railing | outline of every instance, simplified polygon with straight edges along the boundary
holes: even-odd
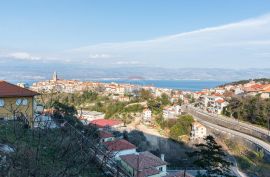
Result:
[[[241,137],[255,144],[263,149],[269,154],[270,154],[270,144],[264,141],[246,133],[234,130],[236,126],[234,124],[234,127],[226,127],[226,126],[224,123],[222,126],[221,124],[216,122],[220,120],[219,119],[208,113],[205,113],[205,112],[201,110],[190,106],[188,109],[189,113],[190,113],[197,118],[202,120],[205,122],[201,122],[204,124],[210,126],[219,126],[220,128],[221,129],[225,131]],[[208,118],[215,118],[213,119],[217,121],[212,122],[214,121]]]
[[[34,122],[33,132],[36,132],[34,133],[29,135],[29,138],[38,138],[34,136],[38,136],[42,135],[47,136],[54,136],[49,133],[53,131],[51,127],[51,125],[55,124],[57,129],[62,130],[59,132],[63,132],[68,133],[69,136],[74,137],[76,138],[74,138],[77,142],[78,146],[83,144],[88,146],[86,147],[88,148],[82,148],[81,153],[85,154],[85,157],[93,158],[98,166],[104,171],[104,175],[106,176],[123,177],[128,177],[130,176],[115,160],[113,155],[105,151],[101,148],[99,143],[93,143],[98,141],[91,138],[85,135],[83,130],[80,130],[74,127],[74,126],[67,122],[62,119],[50,119],[43,121],[45,120],[38,119],[41,117],[36,117],[35,121]],[[16,132],[16,123],[20,121],[18,120],[13,119],[13,121],[2,120],[0,121],[0,125],[11,123],[13,122],[14,124],[14,132]],[[62,134],[61,136],[65,137],[67,134]]]
[[[259,127],[253,124],[246,122],[239,121],[239,120],[228,117],[222,116],[224,115],[213,114],[207,112],[201,109],[193,107],[194,106],[188,106],[189,110],[193,110],[200,113],[210,117],[219,121],[222,121],[231,124],[239,126],[245,129],[252,130],[258,133],[260,133],[269,137],[270,139],[270,130],[268,130],[264,128]]]

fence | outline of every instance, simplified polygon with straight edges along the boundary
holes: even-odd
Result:
[[[52,177],[69,176],[91,176],[95,177],[102,176],[124,177],[129,176],[114,159],[113,153],[107,151],[100,146],[99,139],[96,135],[97,130],[93,128],[83,129],[79,129],[75,126],[63,120],[49,119],[44,121],[36,118],[34,129],[28,129],[23,121],[15,120],[0,120],[0,144],[3,143],[13,144],[16,154],[10,157],[6,162],[10,162],[11,166],[7,170],[0,162],[0,175],[6,176],[18,173],[18,176],[48,176]],[[20,155],[22,147],[25,143],[35,147],[33,152],[27,157],[28,150],[24,149],[24,153]],[[20,163],[21,167],[25,167],[27,169],[17,169],[16,158],[18,157],[25,158],[24,161],[28,163],[28,167]],[[47,157],[45,159],[43,154],[48,151],[46,148],[56,148],[51,152],[49,151],[49,155],[54,154],[51,158]],[[62,165],[61,168],[46,166],[49,164],[55,164],[55,166]],[[42,168],[52,168],[46,171]],[[58,126],[51,127],[52,124],[56,124]],[[14,173],[9,172],[12,169]],[[59,164],[59,160],[62,164]]]

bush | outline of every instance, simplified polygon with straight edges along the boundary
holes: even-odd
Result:
[[[192,116],[188,115],[182,115],[184,116],[180,116],[176,121],[176,124],[171,127],[170,130],[170,135],[169,133],[170,138],[175,139],[173,140],[178,140],[179,136],[185,135],[189,135],[191,131],[191,125],[194,120]]]

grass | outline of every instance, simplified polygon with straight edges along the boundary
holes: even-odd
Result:
[[[265,177],[269,176],[270,168],[270,163],[265,160],[263,156],[264,156],[263,152],[259,152],[249,149],[244,145],[238,143],[234,141],[226,139],[224,142],[229,147],[230,151],[235,157],[238,164],[238,167],[245,173],[250,176],[256,176]]]

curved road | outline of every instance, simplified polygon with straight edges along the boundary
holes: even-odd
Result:
[[[219,130],[222,131],[233,134],[234,135],[241,137],[245,139],[254,143],[262,148],[267,152],[270,154],[270,144],[267,143],[259,139],[249,135],[233,130],[208,122],[193,114],[192,114],[197,120],[203,124],[208,127],[214,128]]]
[[[200,113],[215,119],[223,120],[221,121],[225,122],[240,126],[243,128],[252,130],[258,132],[267,136],[270,136],[270,130],[268,130],[264,128],[258,126],[245,122],[240,121],[232,118],[228,117],[222,115],[212,114],[190,105],[187,105],[189,109],[195,110],[196,111]]]

